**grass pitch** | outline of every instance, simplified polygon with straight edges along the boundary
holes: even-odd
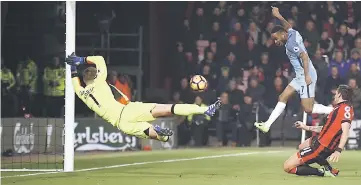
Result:
[[[346,151],[342,153],[340,162],[333,165],[341,170],[340,175],[336,178],[302,177],[287,174],[282,170],[283,162],[297,150],[279,148],[265,149],[216,148],[218,149],[193,149],[164,151],[142,152],[124,152],[96,154],[88,154],[76,156],[75,165],[77,172],[69,173],[39,174],[33,174],[33,176],[16,176],[19,175],[29,175],[31,172],[2,172],[1,177],[2,184],[25,185],[111,185],[115,184],[120,185],[179,185],[286,185],[293,184],[297,185],[302,184],[313,185],[326,184],[330,185],[349,184],[360,184],[361,180],[361,152],[353,151]]]

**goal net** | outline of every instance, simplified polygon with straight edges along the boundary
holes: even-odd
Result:
[[[1,118],[0,132],[1,140],[1,171],[64,171],[69,172],[74,170],[74,107],[75,95],[71,83],[70,66],[66,66],[65,95],[65,118]],[[75,1],[66,1],[66,34],[66,44],[65,54],[68,55],[75,51],[75,27],[76,5]]]

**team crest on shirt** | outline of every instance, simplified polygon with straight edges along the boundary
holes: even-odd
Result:
[[[299,51],[299,47],[293,47],[294,52],[298,52]]]

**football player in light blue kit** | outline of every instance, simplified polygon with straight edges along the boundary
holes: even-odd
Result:
[[[294,30],[291,26],[281,15],[278,8],[272,6],[272,14],[281,21],[283,26],[276,26],[272,31],[271,37],[275,40],[275,44],[279,46],[285,45],[286,53],[294,69],[296,76],[285,89],[279,97],[279,100],[275,108],[272,112],[269,118],[266,122],[256,123],[255,122],[255,126],[263,132],[268,132],[272,124],[280,115],[284,111],[287,102],[289,98],[296,92],[300,95],[302,107],[306,113],[329,114],[333,109],[332,107],[328,107],[320,104],[314,104],[315,91],[317,78],[317,73],[308,55],[301,36],[298,31]]]

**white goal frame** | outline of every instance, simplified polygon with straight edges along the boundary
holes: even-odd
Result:
[[[0,169],[0,171],[15,172],[25,172],[23,171],[32,172],[58,172],[56,171],[73,172],[74,170],[74,126],[75,104],[75,94],[72,86],[71,75],[71,70],[69,65],[66,65],[66,70],[65,107],[65,115],[64,140],[64,160],[63,169],[30,169],[24,168],[20,169]],[[76,1],[66,1],[66,28],[65,55],[67,56],[74,52],[75,52],[75,47],[76,25]]]

